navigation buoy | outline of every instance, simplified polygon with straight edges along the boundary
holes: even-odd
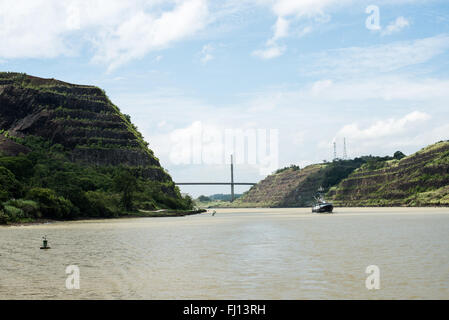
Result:
[[[44,236],[43,239],[43,243],[41,247],[39,248],[45,250],[51,249],[50,248],[48,245],[48,239],[47,241],[46,236]]]

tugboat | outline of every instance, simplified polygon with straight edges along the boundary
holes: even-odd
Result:
[[[320,187],[315,198],[316,203],[315,204],[312,208],[312,212],[315,213],[332,213],[334,208],[332,203],[326,201],[323,196],[324,188]]]

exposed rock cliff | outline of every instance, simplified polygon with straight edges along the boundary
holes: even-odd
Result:
[[[106,96],[103,90],[93,86],[75,85],[52,79],[44,79],[16,73],[0,73],[0,128],[11,136],[16,137],[23,137],[27,135],[33,135],[42,137],[71,151],[70,157],[72,161],[98,165],[124,165],[149,168],[146,172],[147,177],[157,180],[171,181],[171,179],[160,166],[158,159],[153,154],[137,129]],[[4,138],[0,143],[0,149],[11,155],[19,153],[19,147],[13,147],[13,142]]]
[[[124,165],[132,167],[139,167],[141,176],[148,179],[171,184],[173,180],[160,165],[159,161],[153,154],[137,129],[123,113],[112,103],[101,89],[93,86],[75,85],[52,79],[44,79],[17,73],[0,73],[0,130],[11,138],[19,138],[31,135],[41,137],[53,143],[62,145],[68,153],[68,157],[73,161],[92,165],[111,166]],[[31,150],[0,134],[0,153],[14,156],[21,153],[25,154]],[[167,192],[175,196],[174,187]]]
[[[325,165],[312,165],[300,170],[296,170],[292,168],[270,175],[253,187],[234,203],[237,206],[272,207],[292,207],[305,206],[311,203],[316,192],[322,182],[320,171],[321,172]]]

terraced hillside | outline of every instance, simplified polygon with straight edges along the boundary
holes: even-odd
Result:
[[[122,114],[101,89],[93,86],[75,85],[52,79],[44,79],[17,73],[0,73],[0,223],[19,221],[41,217],[63,219],[82,217],[105,217],[126,214],[141,209],[178,209],[187,210],[192,208],[191,199],[182,196],[169,175],[161,166],[159,162],[127,115]]]
[[[449,142],[445,141],[429,146],[412,155],[399,160],[372,162],[366,164],[354,172],[337,186],[331,189],[328,196],[333,198],[335,204],[340,206],[449,206]]]
[[[71,151],[71,160],[99,165],[114,165],[125,164],[131,166],[142,166],[147,168],[146,173],[149,177],[170,179],[161,168],[158,160],[148,148],[141,135],[127,117],[121,113],[100,88],[92,86],[75,85],[52,79],[44,79],[17,73],[0,73],[0,128],[15,137],[23,137],[27,135],[34,135],[42,137],[56,144],[60,144]]]
[[[314,196],[322,181],[320,173],[325,165],[312,165],[300,170],[296,170],[292,168],[286,169],[281,172],[270,175],[253,187],[240,198],[235,201],[234,206],[261,207],[283,207],[306,206],[312,201]]]

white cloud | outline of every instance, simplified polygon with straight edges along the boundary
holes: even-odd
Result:
[[[165,48],[173,42],[180,40],[191,35],[205,27],[208,13],[207,4],[206,0],[189,0],[177,3],[174,9],[170,11],[166,11],[157,17],[151,14],[140,11],[127,20],[121,23],[113,32],[109,33],[102,37],[101,44],[93,61],[107,63],[110,71],[111,70],[129,61],[137,58],[141,58],[148,52]]]
[[[361,128],[359,124],[353,123],[345,126],[338,132],[337,136],[346,137],[352,140],[362,140],[373,139],[378,140],[385,137],[389,137],[404,133],[411,128],[412,125],[418,123],[428,121],[431,117],[429,114],[419,111],[415,111],[410,113],[399,119],[393,118],[377,121],[370,126]]]
[[[278,17],[277,21],[274,28],[275,30],[274,37],[273,35],[272,41],[275,41],[281,38],[287,37],[288,36],[289,28],[289,22],[285,19],[282,17]]]
[[[449,49],[449,35],[443,34],[437,36],[409,41],[394,42],[389,44],[365,47],[352,47],[332,50],[322,53],[302,56],[301,59],[303,63],[302,70],[308,73],[329,73],[342,76],[349,74],[355,74],[360,75],[372,72],[390,72],[401,68],[426,62],[439,55],[445,52]]]
[[[85,44],[93,46],[95,50],[93,61],[107,65],[111,70],[131,60],[141,58],[149,52],[165,48],[175,42],[190,37],[207,25],[209,17],[207,0],[131,0],[127,1],[117,0],[93,0],[89,1],[71,0],[62,1],[54,0],[2,0],[0,4],[0,58],[52,58],[63,55],[72,55],[78,53]]]
[[[288,36],[289,32],[289,21],[288,21],[282,17],[278,17],[277,21],[273,28],[274,30],[274,34],[272,38],[267,41],[265,49],[257,50],[253,51],[253,55],[257,56],[262,59],[271,59],[276,58],[284,54],[286,48],[277,44],[277,41]]]
[[[332,5],[341,4],[350,1],[344,0],[300,0],[302,1],[294,0],[278,0],[274,2],[272,9],[279,16],[289,16],[293,15],[299,17],[305,16],[309,17],[317,15],[322,15],[325,8]]]
[[[254,55],[258,57],[266,60],[275,58],[280,56],[283,55],[286,49],[285,47],[276,45],[274,46],[270,46],[265,49],[259,50],[254,51],[253,54]]]
[[[448,139],[449,126],[440,122],[429,114],[425,112],[418,111],[414,111],[400,118],[389,118],[375,121],[370,124],[366,122],[356,122],[346,125],[337,132],[337,149],[339,142],[343,141],[343,137],[346,137],[350,152],[350,157],[372,154],[377,155],[384,155],[391,154],[397,150],[412,152],[416,152],[421,148],[439,141]],[[323,148],[330,148],[323,140],[320,145]]]
[[[256,0],[256,3],[270,6],[272,11],[277,15],[277,19],[273,28],[274,30],[274,36],[267,41],[265,49],[257,50],[253,52],[253,54],[263,59],[270,59],[282,56],[286,49],[286,47],[278,44],[277,41],[288,36],[291,22],[288,19],[292,19],[296,20],[305,17],[326,17],[321,21],[326,22],[330,19],[328,17],[324,12],[325,8],[338,3],[340,5],[349,2],[349,0],[304,0],[300,1],[294,0],[278,0],[274,1]],[[304,36],[312,31],[312,27],[303,27],[300,31],[295,33],[300,37]]]
[[[400,16],[393,22],[388,25],[384,31],[382,31],[382,35],[390,35],[397,32],[401,31],[404,28],[409,26],[410,24],[410,22],[405,18],[401,16]]]

